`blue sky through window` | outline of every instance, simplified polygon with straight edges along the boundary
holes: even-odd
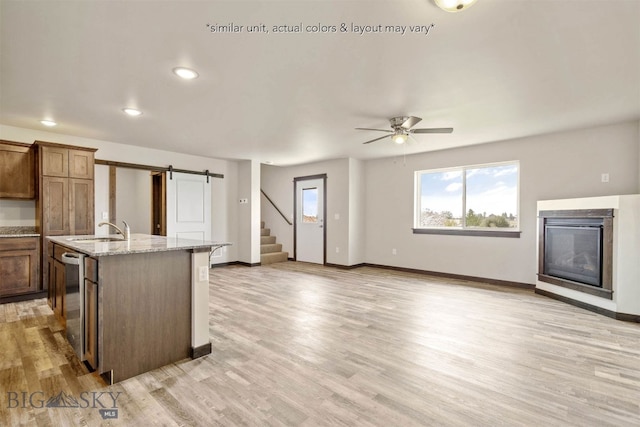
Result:
[[[314,187],[315,188],[307,188],[303,189],[302,194],[302,205],[303,215],[307,217],[317,217],[318,207],[318,189]]]
[[[518,166],[513,164],[487,167],[470,168],[466,170],[466,210],[472,209],[475,213],[494,214],[499,216],[505,213],[517,216],[518,212],[517,206]],[[425,173],[421,174],[421,210],[428,209],[437,213],[450,211],[454,218],[461,218],[462,212],[463,170],[452,170],[439,172]]]

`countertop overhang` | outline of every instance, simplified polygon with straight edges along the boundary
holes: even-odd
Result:
[[[64,236],[47,236],[48,240],[78,252],[94,257],[119,255],[139,253],[161,252],[183,250],[199,250],[207,249],[211,251],[221,247],[231,245],[231,243],[186,239],[144,234],[132,234],[129,241],[121,240],[86,242],[82,242],[82,240],[109,237],[116,239],[122,238],[114,235],[108,236],[82,235]]]

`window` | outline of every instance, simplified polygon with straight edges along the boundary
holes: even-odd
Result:
[[[472,232],[485,231],[490,233],[502,231],[517,231],[519,227],[518,194],[519,174],[519,162],[511,162],[497,164],[470,166],[448,169],[417,171],[415,175],[415,187],[416,191],[414,232],[421,233],[430,230],[453,231],[445,234],[461,234],[455,231],[460,230]]]
[[[315,187],[311,188],[302,188],[302,223],[318,223],[318,188]]]

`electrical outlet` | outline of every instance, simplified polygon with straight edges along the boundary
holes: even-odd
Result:
[[[392,255],[397,255],[397,251],[396,248],[393,248],[392,251]]]
[[[601,182],[604,183],[608,183],[609,181],[609,173],[602,173],[601,176]]]
[[[200,266],[199,269],[199,281],[208,281],[209,277],[209,271],[207,267],[208,266]]]
[[[340,248],[338,247],[336,247],[336,253],[339,253],[340,252]]]

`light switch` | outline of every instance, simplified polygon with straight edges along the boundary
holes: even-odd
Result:
[[[607,173],[602,173],[601,176],[601,182],[604,183],[608,183],[609,181],[609,174]]]
[[[102,212],[102,220],[107,220],[109,219],[109,215],[108,212]]]

